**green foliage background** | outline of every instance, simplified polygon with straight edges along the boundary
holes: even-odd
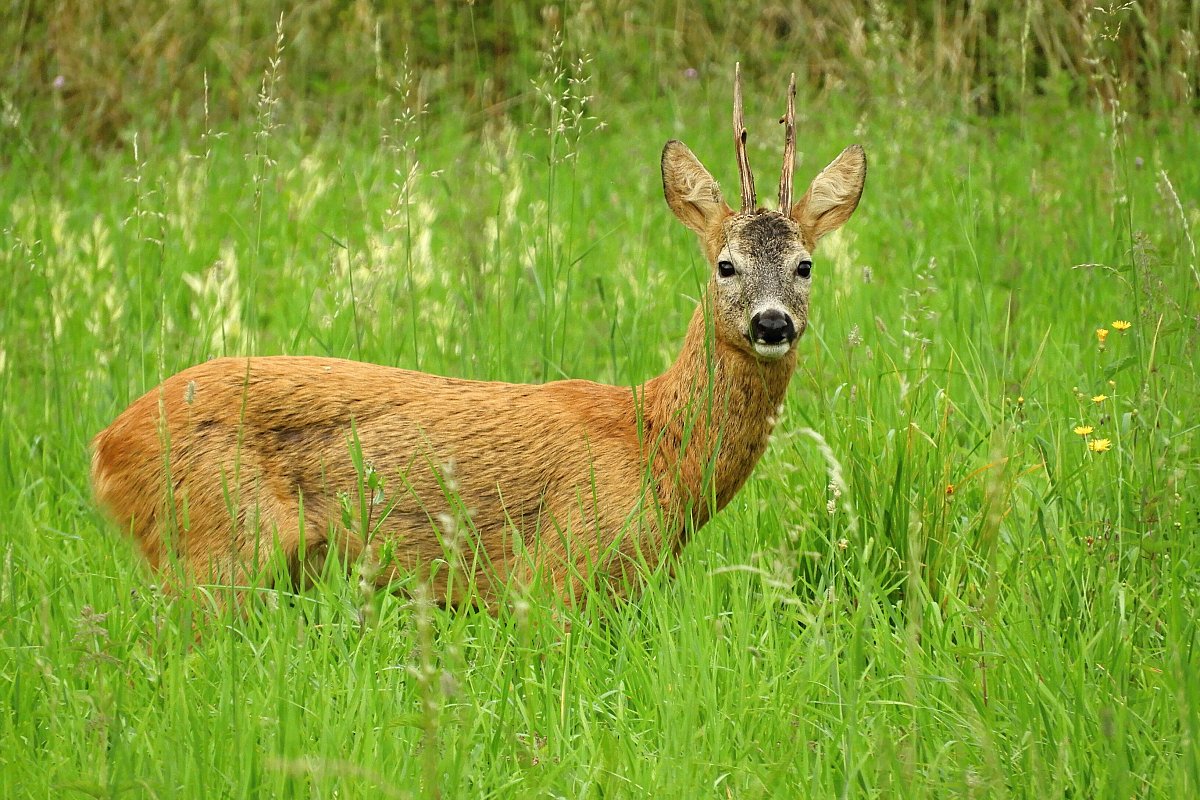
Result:
[[[290,121],[314,131],[349,122],[376,125],[403,62],[420,75],[422,98],[437,116],[454,114],[475,128],[496,115],[523,119],[533,112],[528,78],[538,70],[543,45],[559,33],[595,60],[598,97],[617,106],[675,94],[688,68],[724,83],[734,58],[759,75],[797,71],[803,91],[880,102],[898,93],[942,109],[996,113],[1018,110],[1034,95],[1059,95],[1079,103],[1127,89],[1126,106],[1159,111],[1196,102],[1200,4],[1193,0],[1123,2],[978,0],[971,3],[821,0],[814,2],[667,2],[663,0],[591,0],[563,5],[525,0],[482,2],[375,3],[317,0],[293,8],[260,0],[172,2],[168,0],[13,0],[8,22],[0,31],[0,47],[10,54],[4,91],[9,104],[29,112],[37,129],[61,129],[95,143],[127,138],[131,129],[159,128],[167,119],[193,126],[204,118],[219,125],[251,115],[266,60],[275,47],[277,20],[285,21],[288,78],[276,88]]]
[[[680,3],[630,2],[565,4],[437,2],[409,7],[319,2],[284,11],[270,3],[13,3],[0,32],[9,59],[0,98],[0,746],[0,796],[796,797],[1186,797],[1200,789],[1200,729],[1196,343],[1200,333],[1200,125],[1196,112],[1198,3]],[[658,155],[667,138],[683,138],[727,186],[736,181],[729,135],[729,81],[735,60],[745,65],[752,162],[767,197],[783,143],[776,121],[790,71],[801,79],[799,185],[855,140],[871,157],[867,191],[855,218],[816,254],[813,317],[776,439],[743,492],[638,599],[566,609],[544,595],[516,596],[498,617],[360,590],[352,570],[303,593],[263,592],[245,615],[223,615],[160,595],[129,542],[94,510],[87,482],[88,440],[132,400],[183,367],[217,354],[324,353],[474,378],[532,382],[571,376],[635,385],[669,364],[710,269],[661,200]]]

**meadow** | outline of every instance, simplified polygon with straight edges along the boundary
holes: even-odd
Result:
[[[1102,60],[1089,81],[1065,71],[1013,85],[991,106],[926,85],[877,16],[865,28],[896,70],[830,87],[801,82],[796,182],[801,188],[848,143],[862,143],[870,160],[866,191],[854,218],[815,252],[811,322],[773,442],[739,497],[627,602],[598,593],[579,609],[534,592],[493,614],[362,589],[352,569],[305,591],[261,590],[245,613],[216,613],[197,599],[164,597],[130,541],[95,509],[88,483],[89,439],[135,398],[187,365],[227,353],[332,355],[470,378],[534,383],[573,376],[634,387],[671,363],[711,268],[663,201],[658,157],[666,139],[683,139],[727,188],[738,185],[728,118],[734,52],[715,46],[694,68],[661,55],[665,77],[639,85],[591,36],[533,30],[512,44],[513,106],[456,108],[457,88],[417,63],[364,52],[363,62],[388,72],[357,116],[289,103],[310,49],[273,16],[238,112],[205,74],[186,87],[194,107],[182,118],[121,118],[115,135],[48,89],[41,101],[6,93],[0,159],[0,797],[1185,797],[1200,794],[1200,380],[1196,379],[1200,331],[1200,125],[1196,105]],[[749,60],[747,99],[750,157],[766,198],[778,174],[787,58]],[[448,58],[471,67],[470,48]]]

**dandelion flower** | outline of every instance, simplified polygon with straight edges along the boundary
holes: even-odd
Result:
[[[1073,430],[1074,433],[1081,436],[1086,436],[1092,433],[1094,430],[1093,426],[1087,425],[1079,425],[1081,426],[1076,426]]]
[[[1108,399],[1108,396],[1104,394],[1098,394],[1091,398],[1093,402],[1098,404],[1102,403]]]
[[[1111,440],[1104,438],[1097,438],[1088,442],[1088,449],[1093,452],[1105,452],[1111,449],[1112,444]]]
[[[1132,327],[1132,323],[1125,320],[1115,320],[1111,323],[1111,327],[1121,332],[1124,332]]]
[[[1096,329],[1096,333],[1097,339],[1100,344],[1104,344],[1109,333],[1108,329],[1100,328]]]

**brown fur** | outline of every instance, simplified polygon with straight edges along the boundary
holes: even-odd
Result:
[[[265,580],[259,567],[280,554],[296,580],[318,571],[331,550],[348,563],[363,557],[376,581],[384,584],[403,574],[432,580],[436,593],[452,601],[466,595],[448,584],[452,563],[484,602],[492,602],[504,587],[542,577],[567,600],[577,599],[585,583],[599,578],[619,593],[675,551],[740,489],[765,448],[795,365],[795,347],[779,358],[759,358],[747,341],[739,308],[713,278],[705,302],[694,312],[679,358],[660,376],[633,390],[571,379],[539,386],[476,382],[324,357],[221,358],[184,370],[136,401],[93,441],[92,483],[100,503],[133,535],[151,565],[183,582],[251,584]],[[735,214],[724,203],[714,180],[682,144],[673,142],[663,152],[665,196],[676,215],[698,233],[711,263],[728,247],[758,270],[795,271],[788,259],[807,253],[829,227],[805,229],[805,218]],[[811,188],[808,198],[843,196],[842,205],[821,209],[821,220],[833,219],[859,193]],[[797,319],[807,319],[807,289],[795,296]],[[382,489],[363,488],[367,468],[383,479]],[[747,280],[743,294],[782,279]]]

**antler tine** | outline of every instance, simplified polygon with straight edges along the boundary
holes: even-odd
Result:
[[[735,148],[740,175],[742,206],[741,213],[752,213],[756,205],[756,200],[754,182],[746,151],[747,132],[744,125],[740,72],[740,62],[735,64],[734,104],[733,115],[733,121],[735,140]]]
[[[783,165],[779,188],[779,212],[785,215],[789,214],[792,203],[794,163],[795,153],[795,110],[796,80],[795,73],[792,73],[788,90],[787,109],[785,117],[779,121],[785,125],[785,140]]]

